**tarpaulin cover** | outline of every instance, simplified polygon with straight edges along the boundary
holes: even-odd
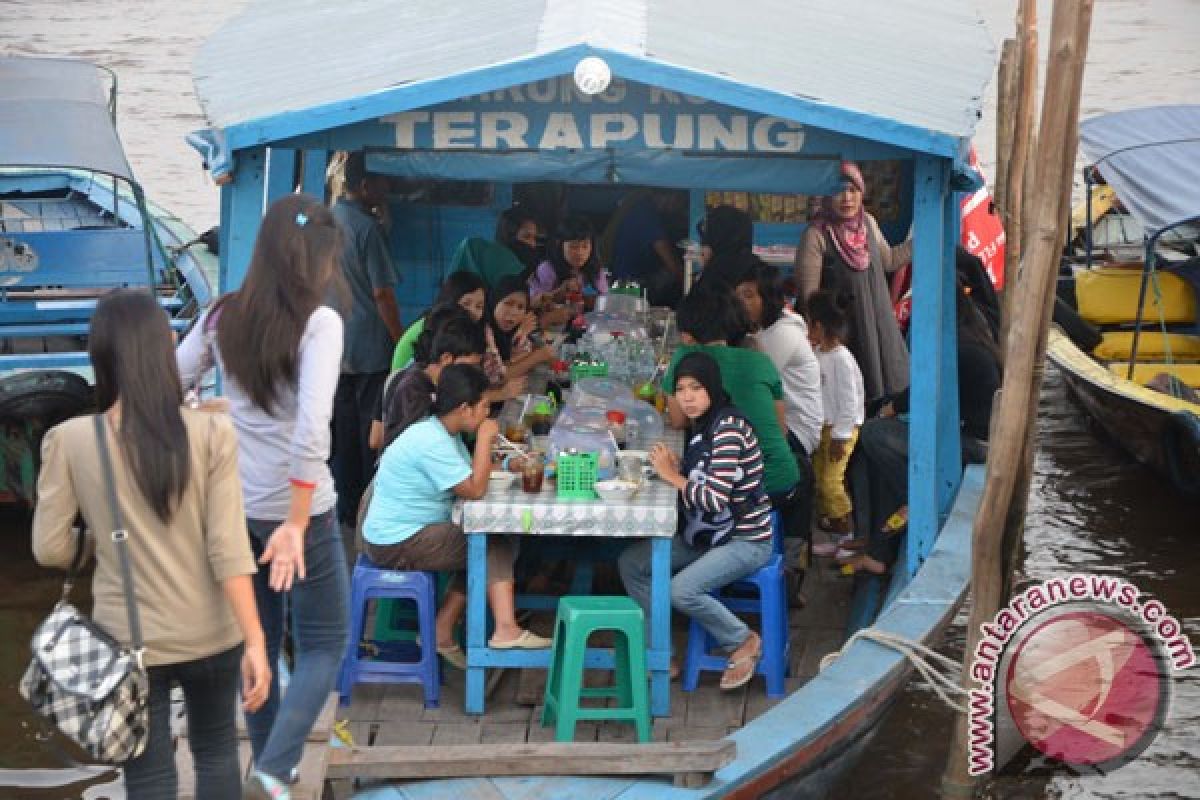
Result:
[[[1176,105],[1127,110],[1092,118],[1080,124],[1080,148],[1114,190],[1121,201],[1150,236],[1180,223],[1200,217],[1200,105]]]
[[[493,152],[406,151],[368,153],[367,168],[373,172],[418,179],[479,180],[506,182],[560,181],[571,183],[616,183],[665,187],[826,195],[834,192],[839,184],[840,164],[837,160],[704,155],[655,150],[614,150],[608,151],[515,151]]]
[[[77,60],[10,57],[0,57],[0,166],[60,168],[69,167],[101,172],[133,182],[133,176],[110,115],[108,100],[109,76],[93,64]]]

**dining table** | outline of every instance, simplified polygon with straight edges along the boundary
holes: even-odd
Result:
[[[549,479],[538,493],[524,492],[519,479],[511,488],[491,488],[483,498],[461,503],[461,524],[467,538],[467,603],[465,712],[472,714],[484,714],[486,669],[491,668],[549,669],[552,650],[498,649],[487,646],[486,559],[487,537],[499,535],[513,537],[518,545],[542,537],[560,537],[564,540],[651,540],[651,594],[647,663],[651,685],[650,699],[652,716],[670,716],[670,660],[671,654],[670,553],[677,520],[676,489],[657,478],[648,478],[629,500],[618,501],[560,498]],[[612,648],[588,648],[585,658],[586,668],[613,669]],[[683,439],[678,432],[668,431],[666,441],[678,452]]]

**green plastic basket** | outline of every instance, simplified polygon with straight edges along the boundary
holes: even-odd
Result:
[[[596,377],[607,377],[608,373],[608,366],[606,362],[588,363],[583,362],[571,364],[569,372],[570,378],[573,384],[578,382],[581,378]]]
[[[598,454],[593,452],[570,454],[560,453],[557,458],[556,469],[556,493],[559,498],[582,499],[593,499],[597,497],[594,487],[596,481]]]

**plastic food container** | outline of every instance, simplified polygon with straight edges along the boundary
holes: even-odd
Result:
[[[489,480],[489,491],[503,491],[509,489],[515,480],[516,474],[505,470],[495,469],[490,473]]]
[[[626,502],[633,498],[640,485],[631,481],[613,479],[611,480],[600,480],[595,483],[594,488],[601,499],[607,502]]]

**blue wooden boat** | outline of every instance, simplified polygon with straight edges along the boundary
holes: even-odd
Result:
[[[901,4],[872,0],[854,4],[752,0],[731,4],[708,0],[517,0],[500,4],[479,0],[381,0],[346,6],[259,0],[220,29],[203,47],[194,65],[194,85],[211,127],[191,137],[221,185],[220,288],[235,289],[243,277],[265,204],[296,187],[323,198],[327,165],[337,151],[366,150],[369,170],[392,176],[390,245],[402,272],[401,305],[406,319],[427,306],[458,240],[491,234],[496,214],[537,185],[554,184],[574,205],[593,209],[631,185],[685,192],[691,231],[707,204],[743,194],[772,197],[828,194],[837,184],[841,159],[859,160],[886,197],[869,198],[890,236],[914,235],[909,527],[905,546],[889,582],[858,578],[847,633],[869,626],[917,642],[934,643],[960,606],[969,578],[970,532],[981,494],[982,472],[960,467],[954,300],[960,192],[975,188],[967,152],[994,64],[993,49],[978,17],[961,3],[922,0]],[[362,798],[661,798],[823,796],[856,756],[911,674],[904,657],[888,647],[859,638],[828,667],[777,705],[728,735],[738,755],[702,789],[677,788],[659,778],[478,775],[358,788]],[[795,244],[805,224],[802,216],[756,222],[758,244]]]
[[[177,331],[183,330],[198,310],[210,301],[216,277],[216,259],[181,220],[147,201],[127,162],[115,129],[116,77],[111,72],[83,61],[0,57],[0,423],[5,429],[0,498],[31,504],[41,432],[61,420],[87,410],[91,405],[86,337],[92,308],[101,293],[119,286],[153,286]]]

